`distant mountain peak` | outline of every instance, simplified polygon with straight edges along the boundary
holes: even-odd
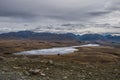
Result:
[[[0,34],[0,39],[6,39],[4,38],[11,39],[36,39],[50,41],[84,41],[82,42],[86,41],[93,42],[100,41],[107,42],[105,41],[110,42],[120,42],[120,36],[115,36],[114,34],[114,36],[109,33],[99,34],[96,33],[92,34],[94,33],[79,35],[78,33],[78,35],[71,33],[58,34],[54,33],[44,32],[38,33],[30,31],[21,31],[17,32],[13,32]]]

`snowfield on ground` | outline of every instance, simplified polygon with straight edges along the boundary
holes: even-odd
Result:
[[[97,44],[87,44],[85,45],[78,46],[64,47],[60,47],[54,48],[44,49],[36,50],[26,51],[15,53],[13,54],[18,55],[52,55],[63,54],[67,54],[72,53],[76,51],[77,51],[79,50],[75,48],[80,47],[88,47],[101,46]]]

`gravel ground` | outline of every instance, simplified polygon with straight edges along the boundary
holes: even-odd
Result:
[[[18,58],[12,57],[14,58],[5,58],[5,59],[0,61],[0,80],[120,80],[120,64],[118,63],[109,63],[101,64],[103,63],[87,64],[80,64],[76,62],[59,61],[48,59],[32,58],[32,59],[25,57],[27,58]]]

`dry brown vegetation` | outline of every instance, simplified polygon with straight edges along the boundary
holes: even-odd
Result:
[[[80,50],[75,52],[74,53],[62,55],[50,55],[52,56],[47,55],[43,56],[44,55],[38,56],[23,56],[25,55],[18,56],[12,55],[12,53],[17,52],[35,49],[39,49],[61,46],[79,45],[82,43],[66,42],[50,42],[34,40],[0,40],[0,80],[44,80],[119,80],[120,78],[120,48],[118,47],[110,46],[90,47],[83,47],[77,48]]]
[[[41,49],[53,47],[64,46],[76,45],[77,43],[77,45],[80,43],[76,42],[69,42],[71,41],[67,42],[50,42],[38,40],[0,40],[0,55],[7,54],[11,54],[17,52],[26,51],[36,49]]]

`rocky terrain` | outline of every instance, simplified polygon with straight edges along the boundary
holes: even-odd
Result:
[[[118,46],[109,46],[91,47],[82,47],[78,48],[79,50],[73,53],[64,55],[42,55],[36,56],[30,55],[28,56],[22,55],[16,56],[18,55],[12,55],[12,53],[17,52],[28,50],[37,49],[49,48],[51,47],[62,46],[79,45],[82,43],[76,43],[64,42],[58,43],[60,42],[50,42],[30,40],[0,40],[0,80],[119,80],[120,78],[120,47]]]

